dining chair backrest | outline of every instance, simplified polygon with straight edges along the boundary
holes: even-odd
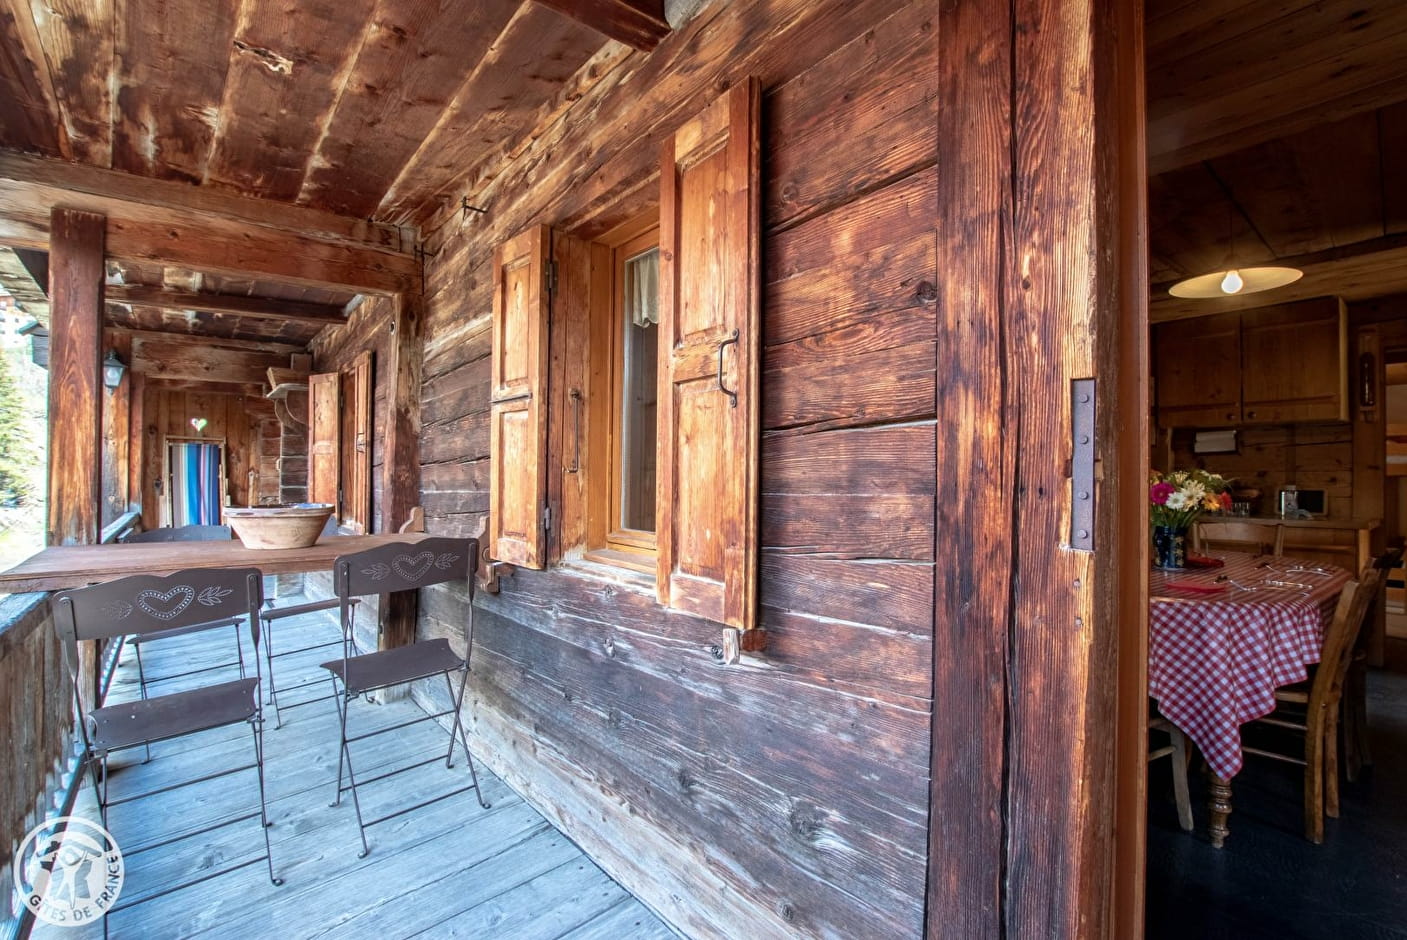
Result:
[[[1245,521],[1199,521],[1193,529],[1193,549],[1199,552],[1207,550],[1208,543],[1215,543],[1220,548],[1234,550],[1268,551],[1275,556],[1283,555],[1284,527],[1277,523],[1260,523]]]
[[[478,551],[478,540],[437,537],[416,541],[398,542],[338,557],[333,566],[333,590],[342,603],[342,624],[347,625],[351,599],[361,596],[419,589],[440,583],[459,582],[466,583],[471,602],[474,586],[472,576]]]
[[[258,645],[258,613],[263,600],[261,572],[257,568],[185,569],[166,576],[137,575],[87,587],[61,591],[50,599],[57,631],[68,642],[147,634],[229,618],[250,617],[252,638]]]
[[[188,525],[179,527],[163,527],[129,534],[123,541],[129,543],[188,541],[207,541],[228,540],[232,538],[230,526],[218,525]]]
[[[1348,581],[1340,597],[1331,623],[1326,631],[1320,659],[1310,692],[1310,709],[1333,704],[1340,697],[1354,646],[1368,610],[1376,596],[1382,579],[1382,570],[1370,564],[1361,574],[1358,581]]]

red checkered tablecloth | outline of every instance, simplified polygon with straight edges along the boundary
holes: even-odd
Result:
[[[1224,568],[1153,572],[1150,578],[1149,692],[1161,713],[1186,733],[1200,749],[1216,776],[1232,778],[1243,767],[1240,726],[1275,710],[1274,689],[1307,679],[1306,666],[1319,661],[1323,634],[1350,573],[1334,566],[1313,566],[1290,559],[1228,552],[1215,554],[1226,562]],[[1275,586],[1268,581],[1293,582],[1305,587]]]

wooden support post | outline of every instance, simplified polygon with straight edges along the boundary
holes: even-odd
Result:
[[[51,334],[50,339],[48,545],[95,544],[99,530],[102,386],[100,372],[103,297],[105,217],[96,214],[56,208],[52,211],[50,257]]]
[[[101,449],[102,477],[101,485],[102,501],[100,524],[104,526],[118,518],[127,509],[129,486],[129,457],[131,421],[134,413],[133,393],[135,374],[129,367],[117,389],[103,395]],[[131,365],[132,334],[127,331],[110,331],[104,349],[111,349],[124,364]]]
[[[50,380],[48,404],[49,452],[47,545],[92,544],[98,542],[101,498],[101,442],[103,391],[100,372],[106,219],[99,214],[56,208],[51,213],[50,270]],[[79,666],[82,692],[96,704],[100,669],[97,644],[84,644]]]
[[[404,292],[393,299],[390,321],[391,338],[385,364],[387,376],[385,435],[380,532],[394,532],[411,517],[412,510],[420,503],[419,443],[420,421],[419,408],[423,350],[422,323],[419,296]],[[415,592],[399,592],[388,596],[381,606],[381,646],[386,649],[414,642],[417,610]]]

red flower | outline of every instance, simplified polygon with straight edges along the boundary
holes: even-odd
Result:
[[[1152,504],[1160,506],[1166,505],[1168,498],[1178,489],[1171,482],[1161,481],[1152,485],[1150,489],[1150,496]]]
[[[1230,493],[1227,491],[1223,491],[1219,497],[1223,512],[1224,511],[1230,511],[1232,507],[1233,503]]]

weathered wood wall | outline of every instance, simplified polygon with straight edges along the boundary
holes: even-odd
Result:
[[[1257,511],[1261,514],[1274,514],[1277,490],[1287,484],[1326,490],[1326,512],[1333,517],[1348,518],[1353,515],[1354,475],[1353,425],[1349,423],[1323,423],[1243,428],[1238,434],[1238,452],[1222,454],[1197,454],[1192,451],[1196,433],[1190,429],[1172,431],[1172,467],[1200,467],[1236,480],[1239,486],[1260,488],[1261,494]]]
[[[732,82],[755,73],[763,83],[765,142],[761,622],[770,637],[765,657],[733,669],[717,664],[718,625],[660,609],[650,593],[560,569],[516,574],[478,604],[472,711],[474,733],[485,759],[633,891],[680,928],[697,936],[919,936],[924,931],[934,570],[936,96],[938,44],[934,4],[779,1],[761,4],[713,4],[650,57],[630,56],[502,169],[486,194],[490,215],[461,222],[457,210],[435,220],[428,272],[421,445],[422,499],[432,533],[472,535],[487,508],[490,257],[494,245],[535,220],[590,238],[655,199],[659,141]],[[423,592],[422,634],[453,634],[467,613],[460,592]]]
[[[372,404],[373,426],[371,463],[373,531],[383,531],[381,514],[384,489],[383,473],[385,456],[387,401],[387,370],[384,366],[389,352],[391,333],[392,302],[389,298],[369,297],[351,313],[347,326],[323,332],[311,345],[315,372],[341,372],[350,370],[357,355],[366,350],[372,351],[373,389]],[[350,416],[352,402],[344,397],[342,410]],[[351,446],[351,439],[344,427],[343,446]]]

